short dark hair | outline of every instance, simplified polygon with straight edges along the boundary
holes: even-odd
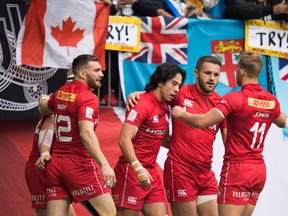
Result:
[[[145,91],[151,91],[157,88],[159,83],[164,83],[168,80],[172,79],[176,74],[180,73],[182,77],[182,81],[181,85],[185,82],[186,76],[186,71],[181,68],[176,64],[168,63],[163,63],[157,67],[155,71],[150,77],[149,82],[145,87]]]
[[[83,54],[78,56],[73,60],[72,65],[73,74],[76,75],[80,69],[82,69],[87,66],[87,64],[91,61],[97,61],[98,63],[99,59],[99,58],[95,56],[88,54]]]
[[[213,56],[203,56],[199,58],[196,64],[196,70],[200,71],[201,70],[204,63],[207,62],[219,65],[221,68],[222,64],[221,61],[217,58]]]

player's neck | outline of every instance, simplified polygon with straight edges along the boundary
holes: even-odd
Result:
[[[258,84],[258,79],[246,78],[247,79],[243,79],[241,85],[242,86],[249,84]]]
[[[153,90],[153,91],[159,102],[163,102],[164,100],[161,94],[160,89],[159,87]]]

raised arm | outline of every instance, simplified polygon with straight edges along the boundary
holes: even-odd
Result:
[[[50,96],[49,95],[41,94],[39,98],[38,109],[39,113],[42,115],[47,115],[52,114],[52,112],[48,107],[48,102],[50,98]]]
[[[223,114],[218,110],[215,108],[211,109],[211,110],[204,114],[191,114],[187,112],[186,111],[186,107],[183,108],[179,106],[176,106],[172,108],[172,117],[181,119],[182,120],[187,124],[193,127],[199,128],[202,129],[208,128],[208,127],[220,122],[221,121],[225,118]]]

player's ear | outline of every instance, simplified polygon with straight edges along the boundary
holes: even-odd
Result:
[[[241,76],[243,76],[245,71],[244,70],[240,68],[239,71]]]
[[[81,79],[85,79],[86,77],[86,70],[84,69],[80,69],[78,73],[78,74]]]
[[[160,87],[164,85],[164,83],[162,82],[158,82],[158,87]]]
[[[199,72],[196,68],[194,71],[194,74],[197,79],[199,75]]]

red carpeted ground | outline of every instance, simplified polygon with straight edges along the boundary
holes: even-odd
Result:
[[[0,216],[36,216],[35,211],[31,208],[30,195],[25,181],[24,172],[25,165],[32,147],[32,142],[34,131],[37,121],[0,121],[0,154],[1,152],[0,161]],[[115,113],[112,108],[100,108],[100,123],[97,129],[97,135],[104,153],[107,157],[112,167],[116,164],[120,151],[117,142],[122,123],[121,122]],[[75,210],[78,216],[89,216],[89,214],[81,204],[74,204]]]
[[[1,154],[0,159],[0,216],[36,216],[34,209],[31,208],[30,195],[25,181],[24,172],[25,165],[32,147],[32,142],[34,130],[37,122],[35,121],[1,121],[0,126],[0,150]],[[97,134],[103,151],[107,157],[112,167],[114,167],[120,153],[120,150],[117,143],[118,137],[122,123],[114,112],[112,108],[100,108],[100,123],[97,129]],[[82,206],[80,203],[73,206],[78,216],[88,216],[89,214]]]

